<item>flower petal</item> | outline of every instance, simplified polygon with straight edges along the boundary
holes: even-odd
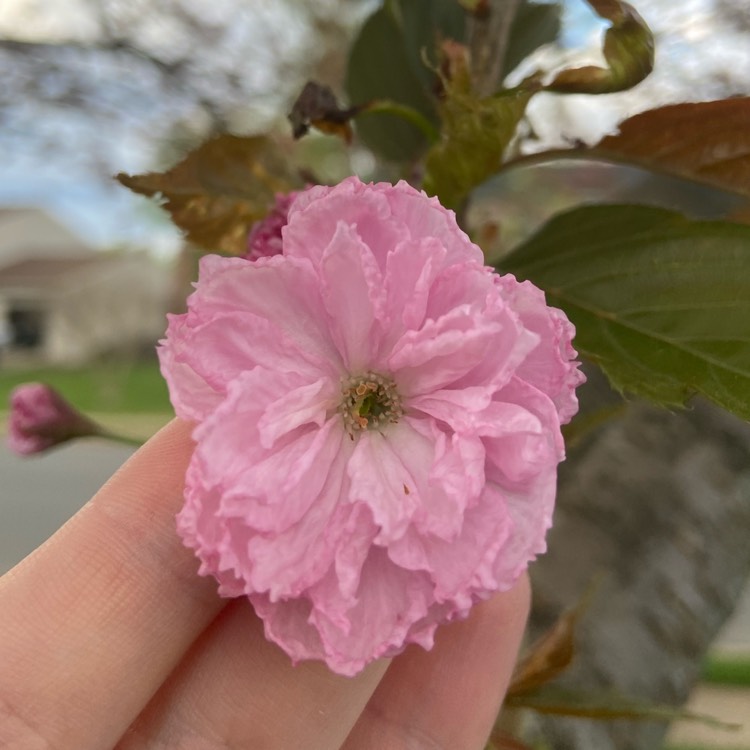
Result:
[[[186,343],[190,328],[184,315],[168,315],[168,326],[165,339],[161,341],[157,349],[161,372],[168,385],[171,402],[178,417],[190,421],[200,421],[209,414],[221,401],[224,394],[207,383],[205,379],[197,372],[198,360],[189,356],[190,348]]]
[[[380,322],[382,322],[385,300],[382,288],[382,276],[370,251],[352,227],[339,221],[332,240],[324,252],[320,266],[324,304],[329,316],[331,332],[340,352],[347,371],[353,375],[367,370],[376,355],[381,336]]]
[[[305,597],[272,602],[266,594],[251,594],[249,598],[257,614],[264,622],[264,629],[266,638],[282,647],[295,664],[301,661],[311,659],[326,659],[326,653],[318,630],[308,622],[313,604]]]
[[[561,424],[567,423],[578,410],[578,403],[575,394],[576,387],[585,381],[585,376],[578,368],[571,342],[575,334],[575,328],[560,310],[547,306],[544,293],[528,281],[519,282],[510,274],[495,277],[495,282],[520,318],[525,328],[537,334],[539,343],[527,356],[518,369],[517,375],[552,398],[559,412]]]
[[[387,298],[387,308],[391,313],[388,337],[394,341],[407,329],[420,329],[425,318],[431,287],[443,265],[447,254],[440,241],[432,236],[415,241],[411,239],[400,241],[388,255],[386,260],[385,283]]]
[[[309,619],[319,631],[326,654],[326,662],[337,672],[347,675],[357,674],[370,660],[397,654],[403,650],[411,625],[425,617],[430,607],[432,585],[427,574],[409,572],[392,563],[384,550],[374,546],[363,568],[359,588],[353,606],[347,601],[343,601],[346,617],[346,626],[342,628],[337,606],[339,593],[336,581],[332,578],[322,581],[310,592],[314,606]]]
[[[416,488],[416,481],[406,468],[400,457],[393,449],[390,442],[381,434],[375,431],[367,431],[359,436],[356,446],[349,461],[347,469],[350,480],[349,502],[362,502],[371,509],[373,518],[380,530],[375,539],[376,544],[399,536],[403,534],[418,504],[416,492],[411,492],[409,488]],[[393,431],[398,430],[398,426],[393,426]]]
[[[288,223],[284,230],[284,253],[288,256],[309,259],[316,265],[320,263],[336,233],[338,224],[343,223],[351,228],[373,255],[377,265],[384,268],[386,255],[404,236],[404,230],[394,218],[388,201],[381,191],[371,190],[356,178],[350,178],[331,188],[318,187],[300,194],[295,201],[288,215]]]
[[[278,439],[302,425],[313,424],[320,428],[325,423],[338,391],[329,378],[326,377],[291,390],[283,396],[267,406],[258,423],[258,432],[260,443],[264,448],[271,449]]]
[[[333,565],[347,527],[347,515],[351,515],[351,508],[344,508],[346,515],[338,503],[344,489],[346,457],[345,452],[339,452],[332,460],[323,486],[299,521],[277,534],[255,534],[248,540],[246,552],[254,562],[247,578],[246,593],[267,592],[271,601],[302,595],[307,589],[321,579]]]
[[[272,322],[283,330],[288,339],[301,351],[314,353],[318,359],[331,363],[340,363],[337,351],[331,340],[320,295],[318,276],[309,262],[277,255],[252,262],[235,258],[218,260],[234,261],[228,264],[216,264],[213,256],[204,256],[201,261],[201,283],[188,300],[189,312],[205,321],[225,312],[248,312]],[[210,270],[204,279],[204,267]]]
[[[500,339],[503,329],[502,324],[488,316],[480,316],[468,305],[462,305],[436,320],[427,320],[419,331],[407,331],[397,343],[387,362],[390,371],[396,373],[399,390],[405,396],[422,394],[446,387],[465,376],[487,356],[491,348]]]
[[[413,528],[401,539],[388,547],[388,554],[392,560],[403,567],[427,571],[435,584],[435,599],[439,602],[450,600],[458,609],[468,609],[474,602],[479,591],[496,590],[510,585],[508,581],[498,581],[495,575],[495,560],[510,536],[513,524],[505,499],[495,486],[489,486],[482,494],[481,500],[466,512],[460,535],[449,541],[440,538],[417,533]]]

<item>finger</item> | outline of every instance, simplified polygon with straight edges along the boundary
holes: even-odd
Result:
[[[34,741],[59,750],[111,748],[177,663],[183,653],[222,607],[213,583],[196,576],[197,564],[176,535],[174,517],[181,503],[183,479],[192,448],[188,425],[174,421],[140,450],[80,512],[39,549],[0,580],[0,714],[5,712],[5,721],[0,721],[0,746],[32,747]]]
[[[116,750],[142,750],[165,747],[195,750],[213,747],[260,748],[304,748],[308,750],[329,750],[340,746],[370,697],[387,666],[387,661],[377,662],[352,679],[333,674],[322,662],[303,662],[293,667],[288,656],[264,637],[262,624],[244,598],[229,606],[195,645],[188,657],[125,736]]]
[[[413,647],[394,660],[344,745],[342,750],[374,750],[416,747],[434,750],[480,750],[484,748],[510,680],[528,615],[530,596],[528,580],[524,577],[514,589],[476,606],[467,621],[449,625],[437,631],[435,647],[429,653]]]

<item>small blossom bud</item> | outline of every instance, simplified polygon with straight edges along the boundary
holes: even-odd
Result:
[[[262,257],[277,255],[282,253],[282,229],[287,223],[289,209],[298,193],[294,191],[287,194],[280,193],[276,195],[275,203],[266,217],[254,224],[248,236],[247,252],[244,257],[249,260],[256,260]]]
[[[15,388],[10,397],[10,410],[8,430],[8,445],[11,451],[21,455],[31,455],[43,452],[59,444],[75,438],[96,435],[100,433],[99,427],[64,400],[61,395],[49,386],[39,383],[26,383]]]

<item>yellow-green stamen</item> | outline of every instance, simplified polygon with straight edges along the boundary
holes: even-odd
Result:
[[[397,423],[403,413],[399,396],[394,381],[390,377],[369,371],[363,374],[342,379],[342,399],[340,408],[347,432],[353,437],[355,433],[366,430],[380,429],[391,423]]]

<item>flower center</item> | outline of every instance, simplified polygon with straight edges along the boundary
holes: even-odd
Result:
[[[397,423],[403,412],[400,398],[393,380],[389,377],[369,371],[363,374],[342,379],[342,399],[340,407],[346,430],[352,438],[355,433],[370,429],[379,429],[389,423]]]

